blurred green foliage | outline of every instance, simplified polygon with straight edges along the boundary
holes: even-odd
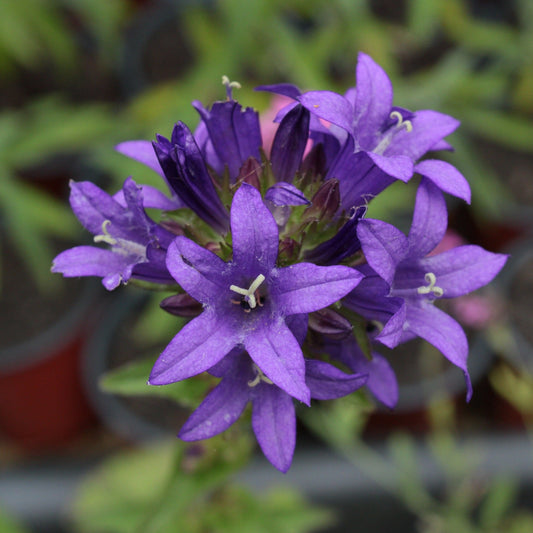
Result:
[[[47,244],[49,237],[73,238],[81,232],[64,199],[52,196],[26,177],[67,155],[109,177],[115,190],[129,174],[139,182],[161,186],[157,174],[113,151],[113,145],[124,140],[169,135],[174,122],[181,119],[193,128],[198,119],[190,101],[198,99],[206,104],[225,95],[219,79],[224,74],[244,85],[236,97],[245,105],[266,109],[270,96],[252,91],[255,85],[286,81],[297,84],[302,89],[328,89],[342,92],[353,84],[358,51],[368,52],[390,74],[395,90],[395,104],[414,109],[432,108],[459,118],[463,125],[450,139],[457,152],[445,156],[463,172],[473,187],[473,212],[479,221],[509,217],[521,199],[508,188],[508,177],[488,163],[481,139],[511,164],[516,153],[533,155],[533,3],[529,0],[499,3],[506,16],[482,17],[483,2],[460,0],[415,0],[380,2],[368,0],[233,0],[145,3],[121,0],[4,0],[0,2],[0,93],[5,104],[0,111],[0,216],[3,238],[9,238],[42,287],[46,288],[52,253]],[[256,531],[297,532],[323,523],[325,515],[306,506],[297,496],[280,492],[261,500],[237,488],[221,490],[229,474],[244,465],[249,445],[241,435],[213,439],[197,465],[182,444],[113,459],[86,482],[74,511],[79,531]],[[434,457],[448,475],[446,496],[439,502],[421,484],[412,440],[402,435],[390,441],[391,460],[369,473],[386,484],[391,467],[399,475],[390,487],[420,519],[424,533],[502,531],[521,533],[533,529],[531,514],[512,514],[516,486],[505,479],[477,493],[473,483],[475,468],[470,455],[457,447],[441,427],[431,444]],[[359,438],[372,407],[362,395],[316,407],[312,418],[302,415],[308,426],[322,435],[328,443],[361,466],[373,453]],[[101,381],[104,389],[122,394],[164,394],[192,406],[209,383],[193,379],[188,386],[148,387],[144,384],[152,359],[110,373]],[[398,183],[372,205],[374,217],[412,207],[412,187]],[[155,79],[131,79],[125,63],[136,62],[140,73],[151,70],[143,62],[146,56],[164,63],[185,52],[187,61],[180,71],[169,69]],[[532,387],[502,372],[494,384],[503,393],[529,401]],[[168,341],[169,324],[156,307],[144,317],[144,331]],[[157,20],[172,22],[171,30],[185,42],[188,50],[174,49],[171,40],[158,40]],[[256,521],[241,525],[242,515]]]

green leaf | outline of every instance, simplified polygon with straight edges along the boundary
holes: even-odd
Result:
[[[486,531],[490,528],[496,528],[515,504],[518,493],[517,483],[510,479],[495,480],[489,488],[488,492],[481,505],[479,513],[479,523]]]
[[[533,124],[530,120],[499,111],[469,107],[468,109],[464,109],[462,118],[464,126],[468,128],[475,133],[485,138],[515,150],[520,150],[533,153]]]
[[[0,531],[3,533],[28,533],[28,529],[24,528],[10,516],[0,509]]]
[[[117,394],[136,396],[148,396],[152,395],[169,398],[186,407],[196,408],[209,390],[215,380],[206,375],[199,376],[168,385],[156,386],[147,385],[147,381],[157,356],[152,356],[145,359],[129,363],[107,373],[101,378],[99,384],[104,391]]]

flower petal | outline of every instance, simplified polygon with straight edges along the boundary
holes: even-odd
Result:
[[[418,187],[412,223],[408,237],[409,245],[409,255],[416,257],[423,257],[432,251],[441,241],[446,231],[448,218],[446,204],[443,196],[439,189],[429,180],[423,179]]]
[[[241,271],[245,272],[252,278],[261,273],[265,275],[270,272],[275,265],[278,252],[278,228],[275,220],[263,201],[259,192],[251,185],[243,183],[237,191],[234,196],[231,208],[231,224],[233,248],[233,263],[237,265]]]
[[[115,150],[122,154],[147,166],[159,174],[164,178],[164,174],[151,141],[139,140],[132,140],[123,142],[115,146]]]
[[[185,207],[185,204],[175,194],[171,199],[162,192],[154,187],[147,185],[142,185],[143,207],[147,208],[162,209],[160,210],[171,211]],[[121,206],[126,207],[126,202],[124,198],[124,192],[122,189],[113,195],[113,199],[118,202]]]
[[[286,182],[280,181],[268,189],[265,194],[265,199],[277,206],[286,206],[309,205],[310,201],[305,196],[298,188],[291,184]]]
[[[283,391],[272,385],[260,384],[253,400],[252,417],[252,426],[258,442],[266,458],[281,472],[287,472],[291,465],[296,441],[296,421],[294,405],[291,397]]]
[[[357,234],[367,261],[374,271],[379,275],[391,286],[394,276],[397,264],[406,256],[408,248],[408,241],[404,234],[399,230],[393,226],[382,221],[371,219],[364,219],[359,222],[357,229]]]
[[[306,382],[310,389],[312,398],[322,400],[337,399],[350,394],[361,387],[367,382],[368,374],[362,373],[352,374],[348,374],[329,364],[318,360],[306,359]]]
[[[409,181],[413,174],[413,163],[409,157],[403,155],[387,156],[382,155],[372,152],[367,152],[367,154],[378,167],[389,176],[405,182]]]
[[[412,128],[411,132],[403,129],[395,134],[394,140],[385,151],[383,155],[405,155],[411,158],[413,161],[418,159],[440,142],[445,137],[453,132],[460,125],[459,121],[450,116],[431,110],[422,110],[416,112],[414,117],[411,120]]]
[[[353,117],[354,111],[349,101],[339,94],[329,91],[311,91],[301,95],[298,99],[302,105],[306,108],[313,114],[338,126],[352,135],[353,133]]]
[[[468,345],[466,336],[460,325],[452,318],[441,310],[429,303],[426,303],[421,306],[408,306],[407,311],[407,321],[408,329],[418,336],[424,339],[434,346],[451,362],[463,371],[465,376],[467,388],[467,401],[469,401],[472,395],[472,386],[467,367]]]
[[[237,335],[232,327],[212,310],[207,309],[203,314],[186,324],[172,340],[159,357],[152,370],[148,383],[152,385],[162,385],[180,381],[208,370],[224,357],[238,342]]]
[[[489,252],[476,245],[466,245],[449,250],[440,254],[422,259],[419,264],[425,272],[433,272],[436,277],[436,285],[442,288],[444,292],[443,297],[452,298],[469,293],[489,283],[503,267],[508,257],[507,255]]]
[[[250,356],[265,375],[276,385],[295,398],[309,405],[310,401],[310,395],[309,390],[305,383],[305,369],[303,353],[295,337],[283,321],[276,323],[262,324],[250,331],[244,340],[244,345]]]
[[[425,177],[430,180],[441,190],[447,193],[465,200],[469,205],[471,200],[471,192],[469,184],[465,177],[452,165],[442,160],[431,160],[427,159],[419,163],[415,166],[415,172]]]
[[[179,236],[169,245],[166,262],[169,272],[185,291],[198,301],[205,304],[210,304],[219,300],[221,294],[229,293],[229,288],[231,284],[231,267],[216,255],[185,237]]]
[[[226,430],[240,417],[248,402],[250,394],[245,376],[238,373],[227,375],[206,397],[185,423],[177,436],[185,441],[193,441],[206,439],[214,436]]]
[[[373,144],[375,134],[380,131],[387,120],[391,111],[393,98],[393,90],[391,82],[384,70],[369,56],[359,52],[356,70],[356,84],[354,109],[358,140],[361,146],[369,146]]]
[[[94,276],[105,278],[111,276],[104,284],[108,290],[112,290],[120,284],[126,271],[131,275],[131,266],[132,258],[121,254],[114,253],[110,250],[89,246],[79,246],[66,250],[61,253],[54,259],[51,271],[55,273],[61,273],[65,277]]]
[[[271,293],[281,313],[285,316],[300,313],[307,313],[321,309],[336,302],[351,291],[360,281],[363,276],[357,271],[349,267],[341,266],[318,266],[311,263],[298,263],[275,271],[275,277],[271,284]]]

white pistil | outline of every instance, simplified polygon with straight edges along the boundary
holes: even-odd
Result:
[[[405,128],[407,132],[411,132],[413,128],[412,123],[412,122],[408,120],[404,120],[400,112],[396,111],[392,111],[389,115],[391,119],[397,118],[397,128],[405,127]]]
[[[273,383],[269,378],[264,375],[264,374],[255,363],[253,365],[256,372],[256,375],[253,380],[247,382],[249,387],[254,387],[256,386],[262,381],[270,385],[274,384]]]
[[[445,291],[440,287],[436,285],[436,278],[435,273],[429,272],[424,275],[425,281],[430,285],[426,286],[422,286],[417,288],[417,292],[422,295],[427,294],[433,293],[435,297],[442,297]]]
[[[102,234],[94,236],[94,243],[104,242],[113,246],[117,244],[117,240],[111,236],[107,228],[111,224],[111,220],[105,220],[102,224]]]
[[[235,285],[230,285],[230,290],[244,296],[251,309],[255,308],[257,304],[255,293],[259,287],[263,282],[265,280],[265,276],[263,274],[259,274],[251,284],[248,289],[244,289]]]

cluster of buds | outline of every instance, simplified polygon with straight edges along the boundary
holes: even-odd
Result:
[[[182,122],[175,124],[169,139],[158,135],[156,141],[128,141],[117,146],[118,151],[149,166],[160,175],[169,193],[128,180],[113,197],[89,182],[71,183],[71,208],[99,246],[78,246],[58,255],[51,270],[67,276],[100,276],[108,291],[131,280],[174,288],[176,293],[160,303],[164,310],[189,319],[160,355],[147,381],[156,387],[208,372],[220,380],[181,428],[180,438],[191,441],[209,438],[225,430],[240,417],[248,403],[252,404],[252,428],[265,455],[279,471],[289,470],[296,440],[295,400],[309,406],[311,399],[327,400],[342,397],[364,386],[382,404],[392,408],[398,400],[398,383],[388,360],[379,353],[379,346],[391,348],[416,337],[424,338],[465,374],[467,401],[473,393],[467,366],[468,344],[461,326],[437,306],[439,300],[464,295],[490,282],[503,266],[507,258],[473,245],[458,246],[439,254],[431,254],[448,229],[444,192],[470,202],[470,186],[458,170],[442,160],[423,158],[429,152],[452,148],[444,139],[460,125],[456,119],[432,110],[411,111],[392,105],[393,89],[387,75],[368,55],[360,54],[356,71],[356,86],[342,95],[327,91],[301,92],[295,85],[282,84],[257,88],[290,98],[274,120],[278,124],[268,155],[264,150],[258,112],[241,106],[232,95],[236,85],[225,78],[226,98],[207,109],[199,102],[192,103],[202,119],[194,133]],[[367,217],[368,203],[396,180],[407,182],[416,174],[420,176],[410,231],[406,235],[389,223]],[[158,222],[146,214],[146,207],[160,211]]]

